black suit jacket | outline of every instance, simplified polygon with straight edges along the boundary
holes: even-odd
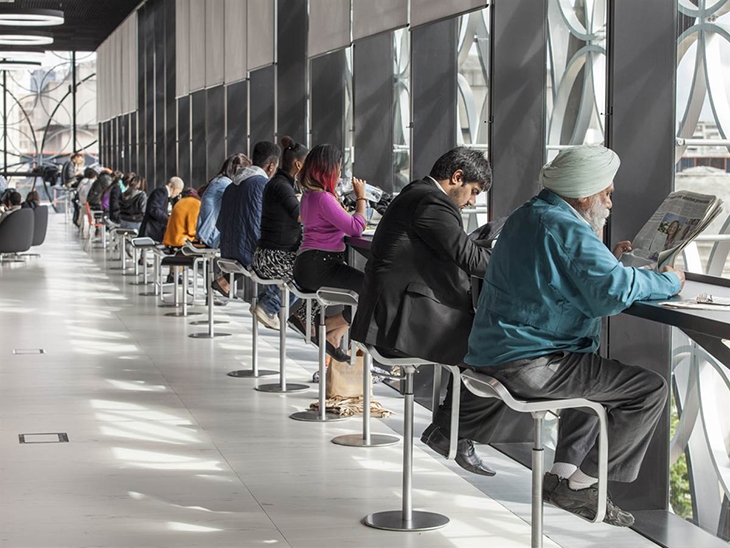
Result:
[[[472,242],[464,231],[460,211],[451,199],[430,178],[410,184],[393,200],[379,224],[372,243],[370,257],[367,263],[357,313],[352,325],[352,336],[355,340],[420,358],[451,365],[461,363],[467,352],[467,343],[473,319],[470,275],[484,276],[490,251]]]
[[[160,187],[151,192],[148,199],[144,217],[139,231],[139,235],[149,237],[158,242],[163,240],[168,221],[168,206],[169,196],[166,187]]]

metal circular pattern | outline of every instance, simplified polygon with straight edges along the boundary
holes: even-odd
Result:
[[[62,11],[57,10],[37,9],[32,10],[12,11],[4,11],[0,12],[0,25],[9,26],[55,26],[64,24],[64,15]]]

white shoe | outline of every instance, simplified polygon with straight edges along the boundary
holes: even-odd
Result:
[[[257,305],[254,309],[253,313],[259,321],[267,327],[276,330],[280,330],[280,324],[278,316],[274,315],[270,315],[264,311],[261,307]]]

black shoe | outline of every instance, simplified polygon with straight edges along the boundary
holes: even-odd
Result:
[[[468,471],[480,475],[493,476],[497,473],[483,460],[479,456],[476,452],[472,441],[467,439],[459,439],[458,442],[455,461],[459,466]],[[421,441],[427,445],[436,452],[446,458],[448,455],[450,444],[450,440],[444,433],[441,428],[431,424],[424,432],[421,437]]]
[[[567,511],[575,514],[588,520],[593,520],[596,514],[598,497],[598,488],[594,486],[585,489],[577,490],[570,489],[567,479],[562,479],[559,483],[550,496],[550,502],[554,505]],[[607,496],[605,517],[603,521],[608,524],[620,527],[631,527],[634,523],[634,518],[632,514],[622,510],[612,502],[610,496]]]
[[[224,291],[222,287],[220,285],[217,279],[214,279],[211,283],[211,287],[221,295],[224,297],[228,298],[229,296],[228,292]]]
[[[328,341],[326,341],[326,354],[340,362],[350,362],[350,356],[340,348],[335,347]],[[306,325],[298,315],[291,315],[287,323],[290,327],[300,334],[306,339]],[[316,330],[311,336],[311,341],[315,346],[319,346],[319,340]]]
[[[551,498],[552,494],[561,482],[561,478],[558,476],[549,472],[544,475],[543,481],[543,501],[549,503],[551,502]]]

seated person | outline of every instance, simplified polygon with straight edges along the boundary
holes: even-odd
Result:
[[[356,212],[351,216],[341,205],[335,193],[335,189],[341,174],[342,153],[337,147],[327,144],[315,146],[309,153],[302,168],[300,182],[304,190],[301,205],[301,216],[304,229],[303,239],[296,258],[293,271],[294,279],[301,289],[308,292],[314,292],[322,287],[333,287],[351,290],[360,293],[364,273],[346,264],[344,254],[345,249],[344,236],[361,236],[366,224],[365,182],[353,177],[353,189],[356,195]],[[339,348],[342,337],[349,328],[351,311],[347,306],[345,312],[326,318],[327,330],[326,352],[339,361],[347,361],[350,357]],[[296,320],[299,330],[304,331],[305,321],[299,316]]]
[[[183,246],[187,240],[193,241],[195,239],[197,222],[201,204],[201,200],[194,189],[186,189],[181,194],[181,198],[173,208],[167,226],[163,240],[163,244],[172,248],[179,248]]]
[[[392,202],[378,225],[371,247],[358,307],[352,328],[352,339],[375,346],[383,355],[397,357],[410,356],[450,365],[460,365],[467,351],[467,342],[473,319],[473,309],[470,285],[470,275],[484,276],[491,251],[472,242],[464,231],[460,209],[473,204],[477,195],[491,186],[491,168],[481,152],[461,147],[447,152],[436,161],[428,177],[408,184]],[[461,395],[459,438],[456,461],[462,468],[478,474],[491,475],[496,474],[475,452],[472,440],[488,443],[500,416],[501,403],[477,397],[462,388]],[[434,422],[423,433],[422,440],[445,458],[450,450],[451,382],[444,403],[439,409]]]
[[[216,249],[220,247],[220,233],[216,225],[220,212],[223,194],[226,188],[232,183],[235,176],[240,170],[251,165],[250,161],[247,156],[241,153],[237,153],[227,157],[218,174],[214,177],[203,187],[198,190],[201,199],[201,203],[196,230],[196,237],[208,247]],[[226,295],[229,289],[227,280],[222,275],[217,278],[217,284]]]
[[[83,154],[76,152],[65,162],[62,168],[61,182],[65,186],[70,187],[75,185],[79,180],[84,172],[84,166],[85,162]]]
[[[101,172],[98,175],[96,181],[92,184],[88,193],[87,200],[92,211],[98,211],[102,210],[102,197],[105,191],[112,183],[112,179],[110,171],[108,168],[103,168]]]
[[[510,215],[493,251],[479,299],[465,363],[499,380],[515,397],[527,399],[556,399],[582,397],[605,405],[608,416],[608,479],[627,483],[635,480],[653,433],[668,400],[665,379],[650,370],[601,357],[598,352],[602,318],[619,313],[641,299],[666,299],[682,291],[684,274],[666,266],[662,273],[622,266],[617,257],[631,247],[629,242],[620,242],[612,254],[600,239],[612,205],[613,179],[620,166],[618,155],[602,146],[580,146],[561,151],[553,161],[542,168],[539,178],[544,190]],[[543,499],[590,520],[596,515],[597,497],[598,449],[597,444],[598,422],[594,415],[573,409],[561,412],[554,466],[545,478]],[[608,498],[605,522],[618,526],[632,526],[634,516],[618,507]]]
[[[113,173],[113,182],[104,192],[102,196],[102,208],[107,212],[109,221],[117,225],[120,225],[120,206],[121,196],[126,190],[127,186],[125,181],[136,177],[135,173],[128,173],[126,177],[120,172]]]
[[[22,198],[20,193],[13,189],[6,193],[5,199],[3,203],[2,213],[0,215],[0,223],[1,223],[16,211],[20,210],[22,206],[21,207]]]
[[[88,194],[97,177],[97,173],[91,166],[84,169],[84,176],[81,180],[76,188],[76,197],[74,200],[74,208],[73,221],[77,226],[81,226],[81,222],[84,214],[85,214],[85,204],[87,201]]]
[[[181,178],[177,177],[171,177],[165,186],[153,190],[149,195],[143,220],[139,228],[139,236],[149,237],[157,242],[162,242],[168,222],[168,204],[170,200],[174,200],[182,191],[184,184]]]
[[[40,197],[38,191],[32,190],[27,194],[24,202],[22,203],[21,208],[29,208],[35,210],[40,204]]]
[[[300,213],[300,204],[296,194],[296,179],[304,163],[308,150],[304,145],[295,142],[289,137],[283,137],[282,142],[282,161],[281,166],[265,188],[263,196],[261,228],[261,237],[254,255],[253,267],[259,276],[268,279],[291,279],[296,253],[301,242],[302,232]],[[281,306],[278,287],[269,285],[261,288],[254,313],[264,324],[279,329],[278,313]],[[295,302],[296,298],[293,294],[290,303]]]
[[[139,230],[145,216],[145,212],[147,208],[147,196],[145,192],[146,182],[144,178],[136,176],[129,179],[126,191],[121,195],[119,204],[120,210],[119,214],[120,226],[122,228]]]
[[[220,257],[235,260],[245,267],[251,266],[258,241],[260,237],[261,212],[264,189],[277,169],[281,154],[281,148],[274,143],[263,141],[255,144],[252,157],[252,165],[241,169],[234,178],[233,183],[227,186],[222,196],[220,212],[216,223],[220,234]],[[213,288],[227,295],[223,288],[214,280]]]

